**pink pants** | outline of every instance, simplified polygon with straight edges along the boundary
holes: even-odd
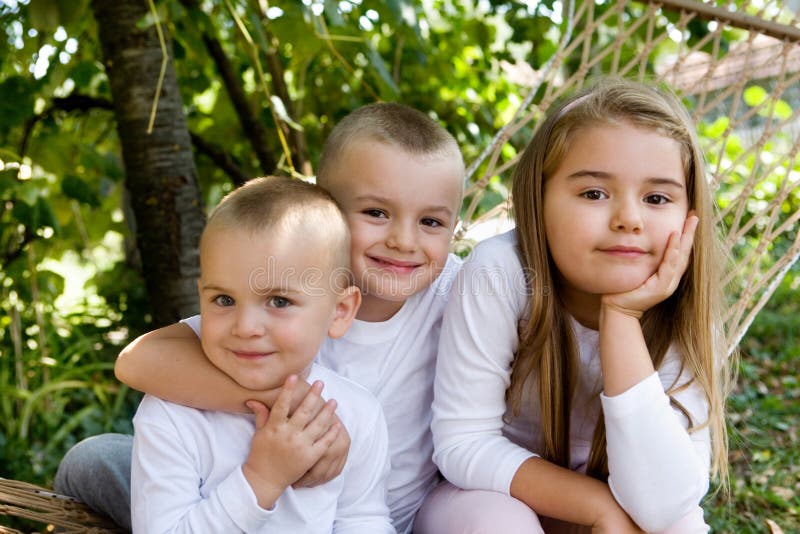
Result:
[[[591,534],[591,528],[566,523],[546,518],[540,518],[524,503],[510,496],[498,492],[477,490],[463,490],[454,486],[446,481],[442,481],[429,495],[418,512],[414,524],[414,534],[559,534]],[[703,518],[703,510],[698,506],[694,510],[661,534],[704,534],[710,531]]]

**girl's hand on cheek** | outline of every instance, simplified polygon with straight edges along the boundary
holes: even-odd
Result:
[[[688,265],[695,233],[699,220],[697,216],[690,212],[684,224],[682,235],[675,232],[670,235],[662,260],[656,272],[652,275],[639,287],[628,292],[605,295],[601,298],[603,309],[616,311],[639,318],[644,312],[670,296],[676,289]]]

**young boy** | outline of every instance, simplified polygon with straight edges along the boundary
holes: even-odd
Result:
[[[385,501],[385,477],[388,471],[387,433],[380,405],[365,389],[312,362],[327,335],[334,339],[343,335],[354,318],[361,296],[349,278],[349,234],[344,217],[332,198],[317,186],[286,178],[254,179],[225,197],[210,217],[201,239],[200,320],[187,322],[197,333],[209,362],[244,388],[263,390],[284,387],[270,410],[254,400],[248,403],[256,416],[194,409],[146,395],[135,415],[132,470],[132,530],[144,532],[183,530],[198,532],[295,532],[314,533],[347,532],[394,532]],[[351,447],[342,475],[312,489],[291,488],[333,442],[339,427],[333,416],[337,401],[330,400],[316,416],[302,405],[290,415],[289,406],[298,379],[324,382],[326,395],[337,398],[339,417],[350,433]]]
[[[434,368],[442,314],[448,292],[462,262],[447,253],[461,203],[464,167],[456,141],[437,123],[419,111],[397,104],[377,103],[360,108],[338,123],[326,141],[318,170],[318,184],[329,190],[344,210],[352,235],[351,263],[363,300],[353,325],[343,337],[325,340],[317,362],[366,387],[381,402],[388,425],[391,468],[388,479],[388,501],[394,526],[400,534],[411,532],[415,513],[437,481],[437,470],[431,459],[433,447],[430,426]],[[131,387],[191,406],[235,411],[260,394],[231,384],[205,358],[194,334],[180,323],[146,335],[125,349],[116,363],[116,375]],[[85,463],[109,471],[109,485],[124,489],[124,438],[109,435],[111,453],[103,464],[95,450],[103,450],[102,440],[84,448],[79,443],[59,468],[62,491],[124,519],[124,510],[112,509],[100,498],[93,497]],[[322,476],[323,481],[336,473],[335,466]],[[181,384],[170,379],[180,372]]]

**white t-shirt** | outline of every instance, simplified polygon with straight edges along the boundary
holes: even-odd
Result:
[[[378,398],[386,418],[389,434],[389,452],[391,467],[388,479],[388,502],[394,524],[400,534],[409,533],[416,513],[428,493],[438,482],[437,468],[432,460],[433,445],[430,427],[434,372],[443,312],[451,286],[462,263],[461,259],[451,254],[442,272],[427,289],[410,297],[393,317],[383,322],[356,321],[341,339],[325,339],[317,362],[363,386]]]
[[[361,387],[320,366],[313,365],[308,380],[322,380],[325,384],[324,396],[337,399],[339,416],[351,437],[351,447],[343,472],[330,482],[313,488],[287,488],[270,511],[261,508],[241,469],[249,451],[254,428],[254,415],[192,409],[145,395],[134,418],[134,440],[132,464],[132,523],[134,532],[265,532],[361,534],[365,532],[394,533],[385,499],[388,468],[388,446],[385,422],[380,408],[374,397]]]
[[[525,460],[536,455],[541,437],[536,394],[529,387],[523,396],[521,413],[516,418],[506,406],[505,394],[510,382],[512,360],[518,347],[518,327],[528,312],[528,292],[516,245],[514,230],[479,243],[457,277],[445,314],[437,363],[432,427],[435,447],[434,459],[447,480],[462,488],[492,490],[508,494],[513,476]],[[599,353],[599,333],[572,321],[581,356],[578,383],[572,406],[570,433],[570,469],[584,471],[601,403],[606,424],[610,487],[617,501],[641,527],[650,532],[665,529],[696,508],[709,486],[710,437],[707,427],[687,434],[688,422],[681,412],[672,408],[665,390],[691,380],[689,371],[680,372],[680,356],[671,348],[657,372],[614,398],[601,395],[602,381]],[[697,382],[672,396],[691,414],[695,427],[707,421],[708,405]]]

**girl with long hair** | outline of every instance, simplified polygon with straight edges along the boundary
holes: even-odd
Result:
[[[725,263],[714,225],[713,201],[695,131],[686,111],[674,95],[647,85],[621,80],[605,80],[553,107],[521,156],[512,182],[515,229],[477,245],[453,286],[445,315],[437,364],[433,410],[434,460],[446,479],[429,497],[416,519],[415,533],[520,533],[573,531],[707,533],[700,502],[709,488],[709,474],[726,481],[727,439],[723,412],[727,381],[727,355],[723,339],[721,273]]]

